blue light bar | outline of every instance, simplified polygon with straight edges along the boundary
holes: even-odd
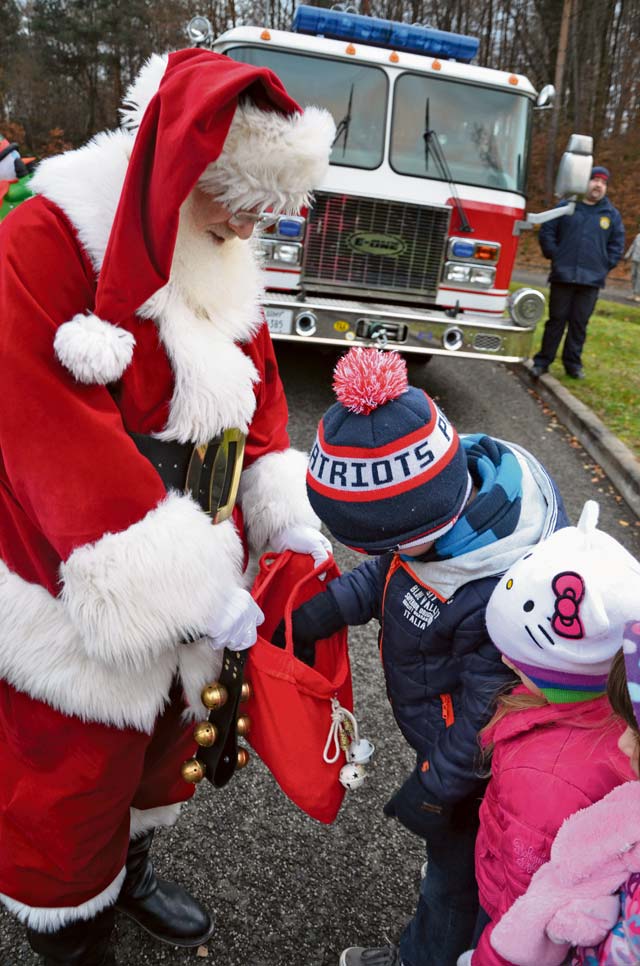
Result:
[[[470,62],[478,53],[479,39],[419,25],[410,25],[389,20],[310,6],[304,4],[296,7],[291,30],[302,33],[399,50],[465,62]]]
[[[463,241],[455,240],[451,247],[451,252],[455,257],[464,258],[472,258],[475,250],[475,244],[467,241]]]
[[[281,218],[277,224],[277,231],[280,236],[294,238],[299,238],[302,234],[303,226],[301,221],[283,218]]]

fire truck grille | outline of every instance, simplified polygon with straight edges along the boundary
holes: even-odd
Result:
[[[371,293],[403,293],[414,298],[435,297],[440,277],[448,231],[450,208],[433,207],[361,197],[356,197],[318,192],[309,215],[303,272],[303,283],[340,290],[365,290]]]

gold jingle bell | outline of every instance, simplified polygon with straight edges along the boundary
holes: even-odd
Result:
[[[237,754],[237,769],[243,769],[249,763],[250,757],[249,752],[244,748],[239,748]]]
[[[250,682],[244,681],[242,685],[241,690],[240,701],[245,702],[249,700],[253,695],[253,691]]]
[[[244,714],[239,716],[237,720],[236,727],[238,735],[242,736],[246,736],[250,730],[251,726],[251,720],[249,715]]]
[[[199,783],[204,778],[205,772],[205,768],[204,764],[195,758],[191,758],[183,763],[181,770],[182,777],[187,782],[195,784]]]
[[[218,730],[215,725],[208,721],[204,721],[197,724],[194,730],[194,738],[198,745],[202,747],[211,747],[215,742],[218,736]]]
[[[201,693],[202,704],[210,710],[215,710],[221,708],[226,702],[228,698],[228,692],[225,686],[215,682],[206,686]]]

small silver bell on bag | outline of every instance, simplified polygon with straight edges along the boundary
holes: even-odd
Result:
[[[352,741],[346,752],[347,762],[359,765],[366,765],[371,759],[375,750],[375,746],[366,738]]]
[[[362,764],[348,763],[341,767],[339,777],[340,783],[346,788],[350,790],[354,790],[362,785],[366,778],[366,770]]]

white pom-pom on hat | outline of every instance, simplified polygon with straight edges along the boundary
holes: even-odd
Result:
[[[135,340],[132,334],[113,324],[102,320],[93,313],[83,314],[79,313],[57,330],[54,342],[54,351],[61,364],[73,374],[78,381],[89,384],[108,384],[119,379],[131,361]]]

